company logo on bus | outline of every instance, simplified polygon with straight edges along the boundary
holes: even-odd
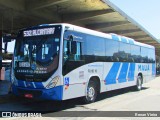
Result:
[[[149,69],[149,65],[138,65],[138,71],[149,71],[150,67]]]

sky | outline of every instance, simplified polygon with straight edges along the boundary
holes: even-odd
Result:
[[[153,35],[155,37],[158,39],[160,39],[160,29],[159,31],[160,25],[160,0],[109,0],[113,3],[129,16],[137,22]],[[8,52],[13,52],[14,46],[14,42],[12,42],[8,44]]]
[[[158,39],[160,39],[160,0],[108,0],[114,4],[129,16],[137,22],[142,26],[155,37]]]

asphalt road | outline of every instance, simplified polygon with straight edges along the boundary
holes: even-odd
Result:
[[[160,81],[160,77],[155,77],[157,78],[143,85],[143,89],[140,91],[135,91],[129,88],[118,90],[117,90],[110,92],[103,93],[100,95],[98,100],[94,103],[85,105],[86,104],[81,103],[81,98],[63,101],[64,102],[57,101],[35,100],[22,98],[11,95],[0,96],[0,99],[5,98],[2,100],[0,100],[0,111],[40,111],[44,114],[41,115],[45,117],[50,117],[63,116],[62,110],[63,111],[70,111],[68,112],[63,112],[65,113],[67,118],[61,118],[64,119],[75,119],[72,117],[70,118],[69,116],[75,116],[80,117],[78,116],[84,117],[80,119],[91,119],[91,117],[87,118],[88,114],[93,114],[93,117],[98,116],[102,116],[106,113],[93,112],[96,111],[108,111],[108,115],[110,111],[122,111],[122,115],[124,110],[125,111],[150,111],[150,113],[154,113],[154,111],[160,111]],[[109,119],[129,119],[131,118],[125,117],[126,118],[121,117],[121,118],[110,117]],[[152,118],[143,118],[144,120],[148,119],[149,120]],[[115,117],[116,117],[117,112],[113,113],[110,114],[116,114],[115,115]],[[81,112],[72,112],[74,111],[83,111]],[[158,119],[156,118],[152,117],[153,120]],[[83,116],[79,115],[83,113]],[[139,119],[134,117],[133,119]],[[97,118],[100,119],[105,119],[103,118]],[[94,111],[92,112],[89,111]],[[140,120],[142,119],[141,117]]]

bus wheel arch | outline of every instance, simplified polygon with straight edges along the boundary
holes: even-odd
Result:
[[[140,76],[142,80],[142,85],[143,83],[143,74],[141,72],[137,75]]]
[[[90,78],[88,84],[91,80],[92,81],[96,83],[98,93],[100,93],[101,84],[100,83],[100,78],[97,76],[93,76]]]
[[[87,86],[86,91],[84,98],[84,100],[83,101],[88,104],[89,103],[95,102],[96,99],[98,94],[100,93],[100,80],[98,76],[92,76],[89,80],[87,85],[86,88]]]

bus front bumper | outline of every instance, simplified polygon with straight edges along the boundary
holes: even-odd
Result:
[[[62,100],[63,92],[63,86],[58,86],[53,88],[47,89],[36,89],[26,88],[20,87],[13,85],[12,86],[12,93],[18,96],[21,96],[29,98],[42,99],[57,100]]]

